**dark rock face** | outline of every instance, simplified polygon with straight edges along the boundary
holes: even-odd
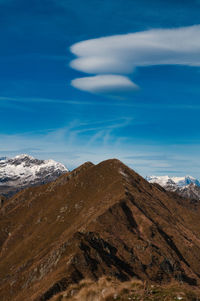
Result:
[[[68,172],[64,165],[61,164],[52,160],[39,160],[27,155],[20,155],[13,158],[4,158],[4,157],[0,159],[0,194],[1,194],[7,197],[11,197],[13,195],[24,188],[36,185],[44,184],[55,180],[62,174]]]
[[[1,301],[49,300],[58,293],[65,290],[71,283],[76,283],[85,278],[96,280],[104,275],[114,277],[122,281],[138,278],[161,284],[175,280],[193,286],[200,286],[200,244],[199,240],[200,232],[199,207],[173,193],[169,193],[157,186],[149,183],[118,160],[113,159],[101,163],[95,166],[91,163],[87,163],[70,173],[63,175],[54,182],[38,187],[32,187],[20,192],[5,203],[1,209],[0,224],[0,244],[1,248],[0,259],[0,297]]]
[[[6,200],[6,198],[5,197],[0,195],[0,208],[3,206]]]

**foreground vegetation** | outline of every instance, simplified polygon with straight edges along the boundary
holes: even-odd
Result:
[[[51,301],[115,301],[113,300],[120,301],[172,301],[180,300],[185,301],[200,301],[200,296],[199,292],[186,287],[180,284],[176,283],[165,286],[154,285],[145,283],[141,282],[143,281],[135,280],[131,281],[122,283],[115,279],[107,277],[103,277],[97,282],[90,280],[84,280],[77,284],[71,285],[68,290],[54,297]]]

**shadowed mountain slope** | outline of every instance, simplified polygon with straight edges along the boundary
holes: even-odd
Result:
[[[5,203],[1,210],[0,223],[0,301],[48,300],[58,293],[65,290],[70,284],[78,282],[85,278],[91,278],[95,280],[104,275],[111,276],[123,281],[135,278],[160,283],[166,283],[173,279],[195,286],[200,285],[200,231],[199,208],[173,193],[167,192],[158,185],[151,184],[115,158],[96,165],[88,162],[71,172],[63,175],[54,182],[37,187],[28,188],[20,192]]]

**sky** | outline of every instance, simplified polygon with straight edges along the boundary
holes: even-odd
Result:
[[[71,170],[88,160],[94,163],[111,158],[118,158],[142,175],[163,175],[180,176],[188,174],[200,178],[200,127],[199,123],[200,103],[200,0],[151,0],[28,0],[0,0],[0,117],[0,156],[13,156],[24,153],[43,159],[51,158],[63,163]]]

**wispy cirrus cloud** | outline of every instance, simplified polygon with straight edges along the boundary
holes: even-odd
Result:
[[[105,90],[113,91],[118,88],[123,87],[129,89],[137,86],[126,76],[134,71],[135,67],[141,67],[159,65],[173,65],[200,66],[200,25],[168,29],[154,29],[141,32],[131,33],[122,35],[118,35],[82,41],[71,46],[70,51],[78,57],[71,61],[70,65],[73,69],[90,74],[95,74],[98,76],[81,78],[73,80],[71,84],[78,89],[94,93],[103,92],[103,85],[105,82]],[[127,85],[123,86],[123,83],[127,83]],[[108,80],[102,80],[107,77]]]
[[[187,173],[199,177],[199,171],[200,165],[198,162],[200,147],[199,143],[193,145],[189,144],[169,145],[164,146],[153,144],[149,141],[135,141],[123,133],[130,125],[134,125],[137,121],[132,118],[127,117],[125,118],[108,119],[104,121],[86,120],[81,122],[78,120],[73,120],[66,126],[62,128],[12,134],[0,134],[0,141],[4,142],[0,144],[0,156],[13,156],[22,153],[26,153],[42,159],[51,158],[64,163],[70,170],[89,160],[95,163],[114,157],[118,158],[138,172],[143,175],[154,174],[162,175],[164,173],[170,173],[174,172],[178,175],[183,175]]]
[[[191,154],[191,145],[172,145],[161,148],[161,145],[141,144],[137,144],[132,142],[124,137],[120,136],[116,140],[113,131],[127,126],[132,120],[122,118],[118,120],[109,120],[105,123],[89,123],[80,124],[80,122],[74,121],[69,126],[62,128],[53,130],[35,132],[30,135],[30,132],[19,134],[0,134],[0,141],[4,141],[0,146],[0,156],[14,156],[21,153],[27,153],[41,159],[51,158],[61,162],[67,166],[70,170],[78,166],[86,161],[91,161],[95,163],[111,158],[118,158],[144,176],[151,174],[161,175],[171,173],[179,175],[191,174],[199,178],[199,171],[200,165],[198,161],[200,146],[199,144],[193,145]]]
[[[17,154],[26,152],[40,158],[51,157],[66,164],[71,169],[89,160],[96,162],[103,160],[110,157],[114,157],[118,156],[117,151],[122,153],[124,152],[119,150],[122,146],[121,142],[123,137],[119,136],[116,140],[115,131],[124,128],[132,122],[132,118],[118,118],[120,119],[107,120],[100,122],[81,122],[77,120],[73,120],[68,126],[58,129],[52,129],[44,131],[31,132],[11,134],[0,134],[0,141],[5,142],[0,145],[0,156],[12,156]]]

